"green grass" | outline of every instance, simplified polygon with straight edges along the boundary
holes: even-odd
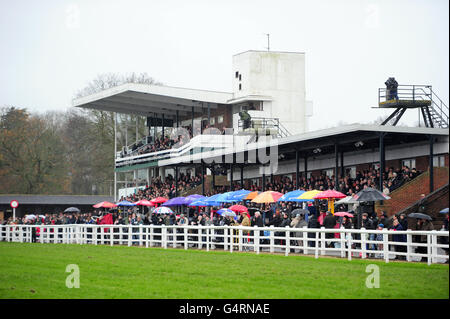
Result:
[[[9,243],[1,242],[0,247],[0,298],[269,298],[449,298],[449,265],[428,265],[421,263],[391,262],[387,264],[381,261],[359,260],[350,260],[335,258],[318,258],[303,256],[289,256],[247,253],[188,250],[132,247],[118,247],[83,245]],[[65,285],[67,275],[65,271],[67,264],[77,264],[80,269],[80,288],[68,289]],[[368,274],[365,270],[368,264],[377,264],[380,268],[380,288],[366,289],[365,282]]]

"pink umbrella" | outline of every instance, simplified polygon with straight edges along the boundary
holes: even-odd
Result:
[[[160,204],[165,202],[169,200],[168,199],[163,197],[158,197],[156,198],[151,200],[150,202],[153,204]]]
[[[341,217],[347,216],[345,217],[354,217],[354,215],[350,213],[346,212],[337,212],[333,215]]]
[[[106,201],[102,201],[104,202],[101,202],[92,206],[95,208],[112,208],[117,207],[117,205]]]
[[[155,206],[155,204],[154,204],[150,201],[143,199],[144,200],[140,200],[134,203],[137,205],[146,206]]]
[[[230,207],[229,208],[229,209],[235,212],[248,212],[248,208],[246,206],[240,205],[234,205]]]

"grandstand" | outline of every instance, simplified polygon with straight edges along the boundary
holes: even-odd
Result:
[[[214,189],[217,175],[226,178],[229,189],[240,187],[247,188],[251,185],[259,185],[264,191],[268,180],[272,183],[288,177],[297,188],[302,177],[325,175],[334,180],[334,188],[339,188],[339,177],[348,176],[353,177],[360,171],[371,168],[384,172],[387,168],[400,169],[406,166],[428,174],[428,194],[443,185],[436,186],[432,167],[449,167],[449,155],[448,107],[437,96],[430,86],[407,87],[408,96],[402,105],[402,94],[394,100],[389,99],[383,90],[379,90],[379,108],[393,107],[396,111],[380,125],[355,124],[316,131],[308,130],[308,119],[312,112],[312,104],[305,99],[305,54],[296,52],[247,51],[233,56],[232,79],[233,92],[220,92],[156,85],[126,84],[73,100],[73,106],[120,113],[139,115],[147,119],[148,134],[135,141],[126,142],[120,150],[115,145],[115,199],[144,187],[154,178],[173,178],[176,184],[174,196],[180,196],[178,184],[180,174],[201,177],[201,193]],[[421,107],[425,127],[396,127],[406,108]],[[376,186],[383,190],[383,173]],[[130,171],[134,174],[131,180],[124,178]],[[206,184],[206,179],[213,181]]]

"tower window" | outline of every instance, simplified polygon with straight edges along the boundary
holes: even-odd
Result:
[[[239,74],[239,81],[241,81],[241,74]]]
[[[242,84],[239,84],[239,90],[243,89],[242,88]]]
[[[235,78],[238,78],[239,77],[239,73],[237,70],[235,73]]]

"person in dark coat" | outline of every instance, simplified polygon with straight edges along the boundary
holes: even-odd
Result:
[[[336,218],[330,211],[326,211],[326,216],[323,221],[323,225],[326,229],[330,229],[335,227],[336,223]],[[326,239],[330,239],[334,238],[334,233],[326,233],[325,236]],[[326,245],[328,247],[334,247],[334,243],[332,242],[328,242],[327,240]]]
[[[393,235],[392,236],[392,241],[397,242],[406,242],[406,235],[404,234],[395,234]],[[402,226],[398,220],[394,218],[393,225],[390,229],[396,231],[402,231],[404,230]],[[396,252],[406,252],[406,246],[402,245],[393,245]],[[395,259],[405,260],[407,256],[396,256]]]
[[[311,215],[308,220],[308,228],[320,228],[320,224],[319,223],[316,215]],[[308,238],[314,238],[316,237],[316,233],[310,232],[308,234]],[[315,242],[313,241],[308,241],[308,246],[311,247],[315,247]]]

